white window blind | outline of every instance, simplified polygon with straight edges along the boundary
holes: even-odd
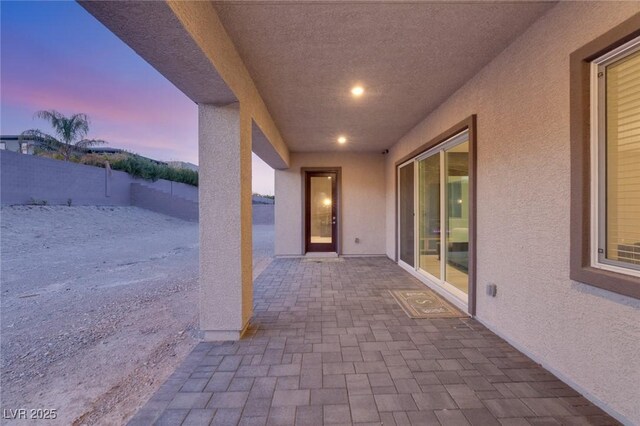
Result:
[[[606,250],[605,255],[606,259],[632,265],[640,265],[640,50],[608,65],[605,72],[606,82],[606,144],[606,173],[606,194],[601,194],[601,198],[606,204]]]

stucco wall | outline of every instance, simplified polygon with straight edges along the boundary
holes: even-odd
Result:
[[[385,215],[384,156],[378,153],[371,154],[331,152],[333,153],[290,153],[290,169],[275,171],[276,216],[275,221],[275,255],[303,255],[303,223],[302,194],[303,189],[301,167],[342,167],[340,208],[341,226],[341,253],[345,255],[375,255],[384,254],[385,248],[384,233]],[[355,238],[359,238],[360,243],[355,243]]]
[[[168,1],[169,6],[205,54],[214,65],[220,75],[239,100],[243,108],[244,122],[248,119],[253,120],[264,137],[253,138],[253,150],[260,158],[272,167],[277,168],[287,167],[289,159],[289,151],[282,137],[241,58],[223,26],[213,5],[209,2],[198,2]],[[203,100],[197,100],[200,104]]]
[[[640,3],[559,3],[479,73],[395,145],[386,160],[386,252],[392,258],[395,250],[394,164],[396,160],[471,114],[478,115],[478,147],[477,318],[494,330],[622,420],[640,425],[640,301],[569,280],[569,197],[570,191],[569,54],[640,10]],[[490,299],[483,291],[487,283],[497,283],[499,296]]]

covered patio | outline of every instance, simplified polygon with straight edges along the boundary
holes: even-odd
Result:
[[[137,417],[176,423],[199,416],[224,423],[247,422],[367,422],[519,423],[612,423],[599,409],[624,424],[640,424],[640,116],[640,2],[580,2],[190,1],[79,2],[199,106],[200,324],[203,344]],[[275,261],[254,284],[252,274],[251,151],[275,169]],[[472,319],[410,320],[388,295],[388,288],[430,288]],[[307,258],[321,254],[339,261],[315,264]]]
[[[235,342],[201,343],[131,421],[130,425],[266,425],[374,424],[395,425],[527,425],[532,424],[609,425],[618,423],[557,378],[471,318],[410,319],[389,293],[390,289],[424,289],[423,284],[387,258],[371,257],[328,262],[302,259],[276,259],[254,282],[254,316],[242,340]]]

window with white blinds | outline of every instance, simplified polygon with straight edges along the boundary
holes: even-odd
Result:
[[[640,42],[605,60],[597,69],[598,103],[598,156],[597,163],[599,180],[597,184],[598,219],[597,228],[598,238],[597,257],[598,263],[640,271]]]

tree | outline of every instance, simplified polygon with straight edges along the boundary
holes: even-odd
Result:
[[[89,147],[105,143],[105,141],[97,139],[87,139],[86,136],[88,134],[90,121],[88,115],[80,113],[67,117],[55,110],[43,110],[35,113],[34,117],[40,118],[49,121],[54,130],[56,137],[36,129],[27,130],[21,133],[21,138],[29,138],[38,142],[41,149],[52,151],[58,151],[63,157],[65,161],[69,160],[74,151],[80,151]]]

